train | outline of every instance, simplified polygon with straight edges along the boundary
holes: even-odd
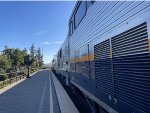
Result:
[[[90,101],[95,103],[103,108],[106,112],[113,113],[150,113],[150,2],[148,1],[77,1],[68,22],[68,32],[66,38],[64,42],[61,46],[57,53],[54,57],[52,61],[52,68],[58,73],[65,77],[66,83],[71,85],[79,89]]]

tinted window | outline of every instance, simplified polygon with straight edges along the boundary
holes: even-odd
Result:
[[[76,50],[75,53],[75,58],[79,58],[80,56],[80,50]]]
[[[86,3],[87,2],[83,1],[81,2],[80,3],[80,4],[76,12],[75,17],[75,29],[77,27],[85,15],[86,13]]]
[[[87,8],[95,2],[96,1],[87,1]]]
[[[84,56],[88,55],[88,46],[86,45],[82,47],[81,50],[81,55]]]
[[[71,20],[70,25],[70,35],[72,35],[73,31],[73,24]]]
[[[91,1],[87,1],[87,8],[93,3]]]
[[[62,50],[60,50],[60,59],[62,56]]]
[[[92,2],[92,4],[96,1],[94,0],[90,1]]]

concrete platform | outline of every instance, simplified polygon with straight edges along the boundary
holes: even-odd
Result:
[[[51,91],[56,93],[52,93],[55,94],[53,95],[58,97],[55,97],[52,99],[54,100],[53,104],[53,108],[54,110],[50,113],[79,113],[78,109],[77,109],[72,101],[63,87],[52,71],[50,71],[50,77],[52,80],[52,87],[56,88]]]
[[[79,113],[77,109],[73,103],[70,98],[67,94],[63,87],[55,76],[51,71],[47,70],[42,70],[33,75],[32,77],[19,82],[13,85],[13,87],[6,88],[6,90],[1,92],[0,97],[0,113]]]

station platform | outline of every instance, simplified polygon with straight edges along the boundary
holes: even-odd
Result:
[[[50,71],[51,87],[51,96],[50,96],[52,101],[53,101],[51,105],[52,111],[49,113],[79,113],[79,112],[75,106],[65,90],[61,84],[52,71]]]
[[[79,112],[72,101],[63,87],[57,78],[53,73],[52,71],[48,70],[41,70],[33,75],[32,77],[24,80],[20,82],[11,88],[6,90],[1,93],[0,94],[0,113],[79,113]]]

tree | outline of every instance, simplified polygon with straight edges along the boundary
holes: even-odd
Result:
[[[12,61],[13,59],[13,55],[14,49],[12,48],[8,48],[6,45],[5,48],[3,51],[3,55],[6,55],[9,61],[14,62]]]
[[[27,49],[25,48],[20,52],[24,55],[22,56],[26,56],[28,53],[27,54]]]
[[[42,59],[39,63],[39,67],[42,67],[44,63]]]
[[[15,66],[16,69],[17,67],[24,64],[24,60],[23,55],[22,55],[20,50],[19,49],[15,49],[13,55],[13,64],[12,62],[13,66]]]
[[[38,47],[36,56],[39,63],[41,60],[41,55],[42,57],[41,53],[41,49],[39,48]]]
[[[34,58],[35,56],[36,51],[35,48],[34,44],[32,44],[30,48],[31,57]]]
[[[25,48],[22,50],[21,50],[17,48],[10,48],[7,46],[5,46],[5,50],[4,48],[2,55],[1,56],[1,63],[0,61],[1,65],[0,66],[5,69],[9,67],[15,67],[17,70],[18,66],[19,68],[25,66],[29,65],[28,64],[27,60],[28,56],[27,49]],[[30,48],[30,50],[29,48],[31,55],[30,53],[31,58],[30,65],[34,67],[39,67],[37,66],[41,67],[43,64],[43,57],[41,53],[41,49],[39,47],[36,51],[34,44],[32,44]]]
[[[9,60],[13,67],[14,66],[16,68],[22,65],[24,65],[24,56],[28,54],[24,51],[20,51],[22,50],[15,48],[17,49],[12,48],[8,48],[6,45],[5,48],[3,51],[3,55],[6,55],[8,60]]]
[[[37,63],[38,65],[37,60],[35,57],[33,59],[32,57],[31,64],[33,67],[37,67]]]
[[[11,67],[11,64],[9,60],[8,60],[6,55],[0,55],[0,68],[4,70],[5,70]]]
[[[37,49],[37,54],[36,55],[39,68],[40,67],[43,65],[43,55],[42,55],[40,47]]]
[[[34,44],[32,44],[30,48],[30,51],[32,60],[32,64],[31,65],[35,67],[39,66],[40,68],[43,64],[43,57],[41,53],[41,49],[39,47],[36,51]]]
[[[21,65],[26,66],[28,65],[26,60],[28,56],[27,49],[25,47],[21,52],[22,55],[24,60],[24,63]]]

